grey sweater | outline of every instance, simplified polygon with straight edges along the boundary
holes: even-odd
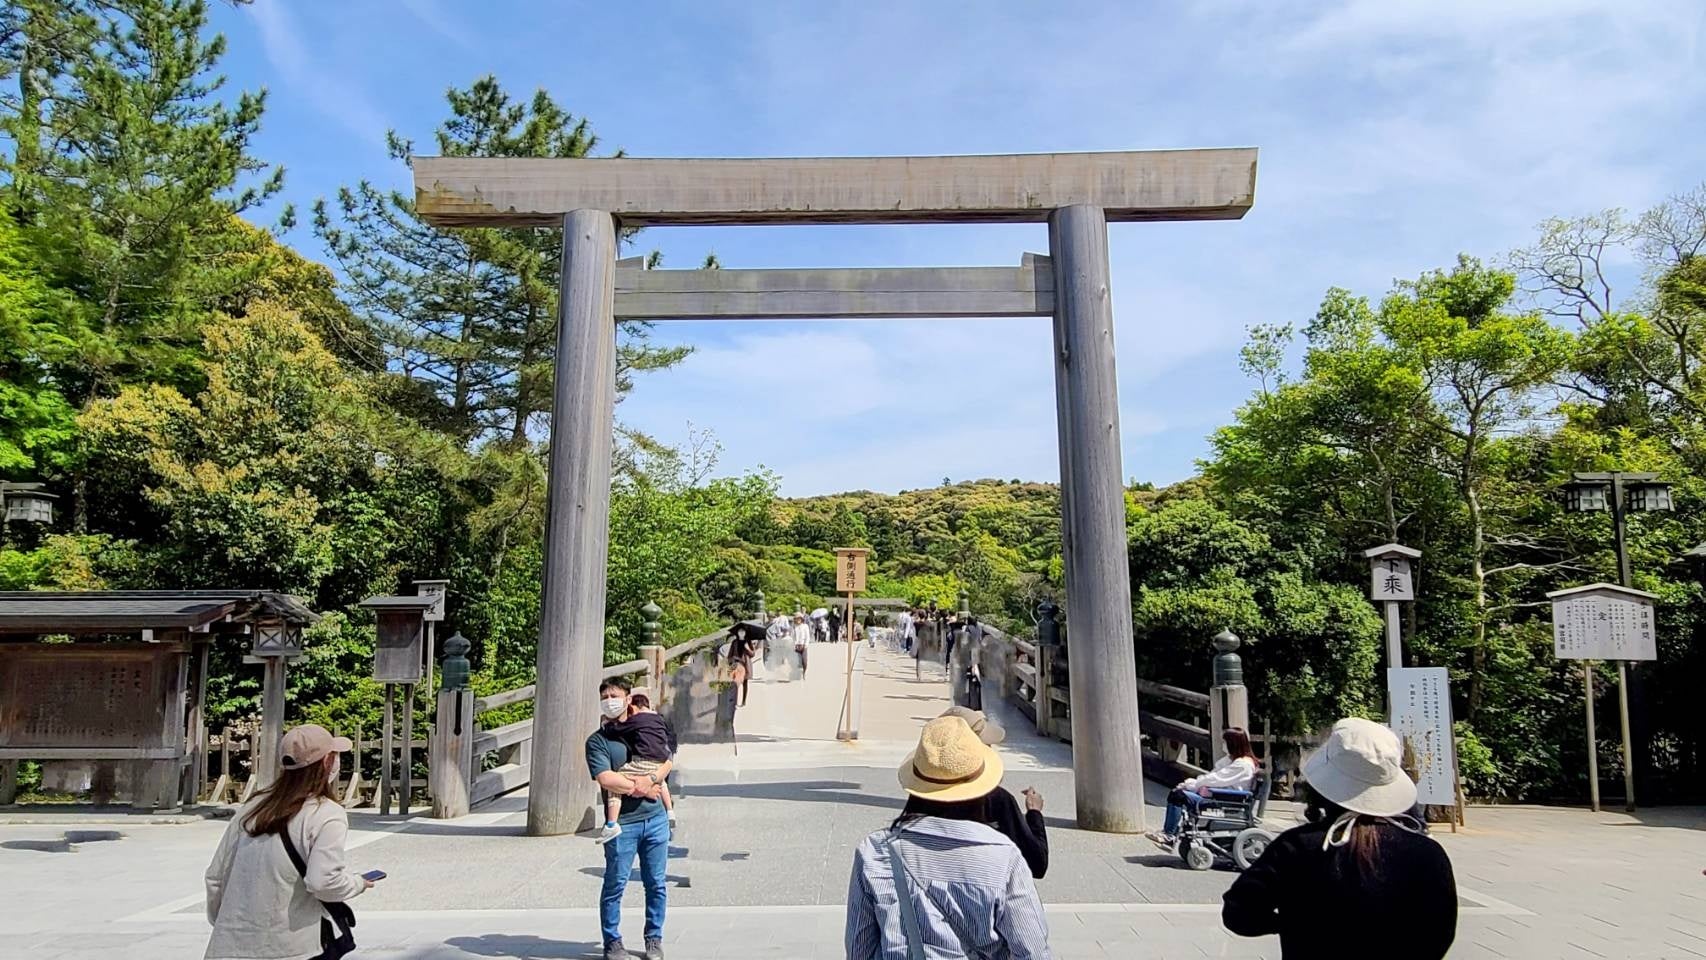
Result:
[[[305,804],[287,825],[292,841],[308,866],[305,878],[297,874],[278,835],[250,836],[241,823],[254,802],[239,810],[230,822],[206,872],[206,911],[213,930],[205,956],[209,960],[285,960],[319,954],[320,902],[349,901],[367,888],[363,878],[347,868],[343,854],[349,826],[345,809],[335,802],[318,798]]]

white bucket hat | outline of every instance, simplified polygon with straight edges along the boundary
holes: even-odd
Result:
[[[1398,737],[1385,726],[1366,719],[1353,717],[1337,721],[1324,744],[1306,759],[1303,766],[1304,780],[1324,798],[1351,812],[1380,817],[1389,817],[1408,813],[1417,801],[1417,787],[1401,767],[1402,749]]]

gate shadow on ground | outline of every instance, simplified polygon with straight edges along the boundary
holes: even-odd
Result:
[[[596,958],[602,957],[602,944],[594,942],[579,942],[552,940],[530,935],[489,934],[473,937],[456,937],[444,941],[444,945],[455,948],[474,956],[514,958]]]
[[[827,781],[786,781],[743,783],[701,784],[692,786],[692,795],[696,797],[719,797],[859,805],[898,810],[902,805],[902,798],[877,795],[858,792],[859,784],[848,781]]]

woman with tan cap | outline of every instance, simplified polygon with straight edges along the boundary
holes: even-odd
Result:
[[[1399,739],[1387,727],[1359,717],[1337,722],[1325,744],[1305,761],[1303,772],[1307,785],[1306,823],[1281,834],[1223,896],[1223,921],[1228,930],[1243,936],[1279,935],[1283,957],[1380,957],[1384,960],[1438,960],[1446,955],[1455,937],[1457,898],[1450,858],[1410,813],[1417,801],[1416,785],[1402,769]]]
[[[848,960],[913,960],[970,957],[1027,960],[1050,957],[1043,910],[1025,860],[1012,842],[988,825],[987,800],[1004,774],[1001,755],[982,741],[962,717],[948,715],[926,723],[917,748],[899,767],[899,780],[909,799],[890,828],[871,833],[857,848],[851,872],[844,945]]]
[[[345,903],[373,885],[371,881],[348,870],[343,859],[349,820],[334,791],[342,753],[352,748],[348,738],[335,737],[319,725],[305,724],[287,731],[279,743],[281,775],[236,814],[227,828],[205,875],[207,916],[214,929],[205,955],[208,960],[288,960],[292,958],[339,957],[353,949],[353,915]]]

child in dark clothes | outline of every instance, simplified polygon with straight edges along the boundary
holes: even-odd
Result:
[[[653,710],[646,694],[634,692],[629,701],[635,710],[628,718],[608,725],[606,735],[620,739],[628,748],[630,760],[615,772],[634,777],[648,777],[660,787],[660,799],[666,808],[672,831],[675,823],[673,800],[666,783],[667,771],[664,766],[669,762],[677,747],[676,735],[668,721]],[[606,822],[595,842],[603,844],[620,835],[623,830],[617,821],[622,797],[611,796],[607,799]]]

